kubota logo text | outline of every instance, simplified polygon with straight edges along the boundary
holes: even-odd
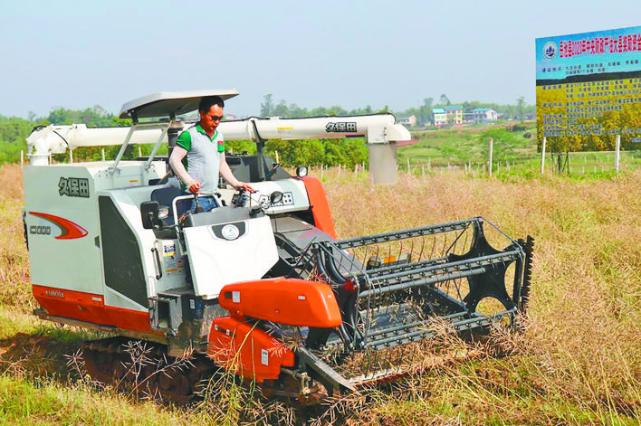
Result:
[[[78,197],[87,198],[89,197],[89,182],[87,178],[79,178],[71,177],[67,178],[61,177],[59,183],[58,187],[60,196]]]
[[[30,214],[44,219],[58,226],[62,233],[54,238],[64,240],[81,238],[87,235],[88,231],[79,225],[67,219],[47,213],[35,212],[30,212]],[[45,228],[43,227],[35,227],[38,228]],[[51,233],[50,231],[47,235]]]
[[[331,133],[331,132],[340,133],[357,133],[357,122],[330,122],[326,124],[326,132]]]

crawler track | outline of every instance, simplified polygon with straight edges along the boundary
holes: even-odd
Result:
[[[121,391],[141,397],[151,397],[167,402],[185,404],[197,397],[207,384],[208,380],[217,373],[217,367],[206,357],[199,354],[189,354],[182,358],[168,357],[165,346],[148,342],[137,341],[121,337],[115,337],[87,342],[82,347],[86,369],[93,379],[104,384],[110,385]]]
[[[83,343],[82,349],[86,371],[94,380],[113,387],[122,392],[140,397],[148,397],[165,402],[177,404],[186,404],[200,398],[212,378],[216,379],[227,373],[221,370],[205,354],[195,353],[186,354],[182,359],[167,356],[166,347],[159,344],[122,337],[113,337]],[[313,405],[322,401],[327,395],[321,385],[312,386],[303,394],[296,380],[291,375],[284,375],[279,381],[265,381],[259,388],[263,396],[284,399],[299,405]]]

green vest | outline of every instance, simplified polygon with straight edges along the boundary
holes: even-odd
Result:
[[[189,175],[201,183],[201,193],[213,194],[218,189],[220,161],[221,156],[224,154],[224,142],[222,134],[216,130],[211,139],[202,128],[199,123],[181,132],[175,144],[188,151],[186,168]]]

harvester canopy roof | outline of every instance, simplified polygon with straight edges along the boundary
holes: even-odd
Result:
[[[141,97],[126,103],[122,106],[119,117],[122,118],[133,118],[133,114],[138,118],[167,117],[173,115],[179,115],[195,111],[198,107],[200,101],[203,97],[214,96],[220,96],[224,101],[238,95],[238,91],[234,89],[227,90],[202,90],[171,92],[161,92]]]

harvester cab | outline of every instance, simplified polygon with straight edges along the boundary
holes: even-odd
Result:
[[[158,376],[159,387],[174,398],[187,398],[216,367],[260,384],[267,393],[307,398],[314,394],[354,390],[357,386],[403,375],[412,369],[411,357],[398,357],[400,347],[416,356],[424,340],[434,336],[433,323],[445,323],[455,332],[483,331],[499,320],[513,324],[527,301],[533,240],[514,240],[481,217],[349,239],[337,239],[327,198],[320,182],[299,169],[293,177],[263,154],[266,139],[287,139],[364,137],[369,146],[371,164],[386,165],[385,155],[412,138],[391,114],[291,119],[257,118],[223,122],[218,127],[227,140],[253,140],[257,155],[227,155],[228,164],[239,179],[251,182],[256,194],[238,192],[221,182],[216,193],[201,196],[210,197],[217,208],[206,212],[184,207],[198,204],[193,195],[182,193],[165,160],[156,157],[163,143],[171,149],[184,124],[180,116],[196,110],[201,97],[216,95],[229,99],[238,94],[235,90],[158,93],[124,104],[120,117],[133,120],[130,128],[90,129],[83,125],[51,126],[34,130],[28,139],[32,164],[24,168],[25,217],[34,295],[40,306],[35,313],[47,320],[112,332],[114,337],[86,343],[87,367],[96,378],[108,380],[121,361],[123,339],[141,339],[152,343],[160,359],[194,351],[200,363],[191,371]],[[114,161],[50,164],[49,155],[84,146],[122,145]],[[148,157],[134,160],[122,160],[131,143],[154,144]]]

